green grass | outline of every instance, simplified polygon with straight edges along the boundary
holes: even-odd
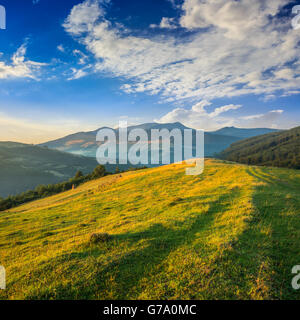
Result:
[[[0,292],[0,298],[5,299],[300,299],[300,293],[291,288],[291,268],[300,262],[300,172],[295,170],[246,166],[207,159],[204,175],[196,176],[185,176],[185,165],[174,165],[111,176],[87,183],[74,190],[28,204],[0,214],[0,263],[7,268],[7,289]],[[90,245],[89,236],[95,232],[107,233],[112,236],[110,241]]]

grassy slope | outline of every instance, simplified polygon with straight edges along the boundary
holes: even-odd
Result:
[[[300,264],[299,248],[300,244],[300,172],[286,169],[251,167],[207,160],[204,174],[200,176],[187,176],[184,171],[185,165],[173,165],[108,177],[85,184],[77,189],[23,206],[0,214],[0,263],[7,268],[7,290],[0,292],[0,298],[19,299],[134,299],[263,299],[300,299],[300,293],[291,288],[291,270],[293,265]],[[89,245],[89,235],[93,232],[107,232],[113,235],[112,240],[104,244]]]

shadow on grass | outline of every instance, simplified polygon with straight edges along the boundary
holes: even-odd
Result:
[[[52,284],[51,288],[37,290],[27,297],[31,299],[47,299],[51,298],[60,299],[132,299],[140,293],[137,287],[141,279],[151,275],[154,270],[167,258],[170,253],[185,244],[192,244],[196,237],[196,234],[209,228],[213,225],[216,215],[229,209],[231,201],[240,197],[240,193],[236,191],[234,192],[220,195],[218,199],[207,203],[210,206],[208,211],[197,215],[189,224],[180,229],[167,228],[161,224],[155,224],[146,230],[138,233],[127,233],[115,235],[111,243],[107,243],[101,248],[94,246],[87,250],[81,252],[68,254],[57,258],[54,262],[48,261],[47,266],[69,263],[66,271],[69,275],[76,271],[76,265],[89,258],[93,258],[96,261],[88,272],[92,272],[92,276],[84,273],[80,279],[77,278],[65,285],[61,283],[57,284]],[[126,243],[129,250],[123,253],[118,253],[105,267],[99,261],[111,247],[122,243]],[[45,272],[41,269],[35,277],[41,276]],[[136,245],[141,242],[142,247],[139,249],[135,249]],[[63,277],[69,277],[65,273]],[[203,196],[200,197],[203,201]]]
[[[291,270],[294,265],[300,264],[300,256],[299,252],[300,240],[300,199],[294,187],[282,183],[265,168],[252,168],[247,172],[260,182],[264,182],[266,185],[258,185],[255,189],[253,195],[253,202],[255,209],[246,229],[235,244],[233,249],[225,251],[221,257],[216,261],[219,270],[218,275],[219,279],[215,279],[220,285],[220,290],[216,292],[216,298],[220,299],[224,298],[239,299],[300,299],[300,293],[292,289],[291,284],[292,277]],[[287,194],[292,191],[293,205],[291,208]]]

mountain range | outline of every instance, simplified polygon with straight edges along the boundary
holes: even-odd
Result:
[[[0,142],[0,175],[1,179],[0,190],[0,197],[6,197],[10,195],[14,195],[32,189],[41,184],[52,184],[67,180],[75,175],[76,171],[80,170],[85,174],[91,172],[97,166],[96,155],[96,151],[99,144],[96,140],[96,134],[100,129],[88,132],[80,132],[52,141],[47,142],[39,145],[31,145],[12,142]],[[232,144],[243,139],[266,133],[278,131],[273,129],[241,129],[232,127],[223,129],[213,132],[205,132],[205,157],[211,157],[221,152]],[[182,133],[184,129],[191,129],[178,122],[165,124],[149,123],[128,127],[128,132],[134,129],[145,129],[149,138],[152,129],[179,129]],[[107,172],[114,172],[117,165],[106,165]],[[118,165],[120,170],[126,170],[133,165]],[[171,162],[173,161],[172,154],[172,143],[171,146]],[[118,129],[112,129],[117,133]]]
[[[227,148],[233,143],[242,139],[277,131],[279,130],[274,129],[261,128],[255,129],[243,129],[232,127],[227,127],[220,130],[212,132],[205,132],[205,157],[211,157]],[[96,135],[99,130],[108,128],[104,127],[105,128],[100,128],[94,131],[84,132],[80,132],[55,140],[43,143],[39,146],[47,147],[49,148],[71,153],[95,158],[97,149],[99,144],[96,140]],[[147,123],[128,127],[128,132],[134,129],[145,129],[149,138],[151,129],[167,129],[169,130],[178,129],[182,131],[185,129],[191,129],[178,122],[174,123],[161,124],[155,123]],[[113,129],[117,133],[118,129]]]

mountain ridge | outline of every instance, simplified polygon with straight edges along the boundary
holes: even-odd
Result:
[[[215,131],[212,132],[216,134],[217,134],[233,136],[239,137],[243,139],[249,138],[255,136],[261,135],[269,133],[283,131],[279,129],[265,128],[240,128],[232,126],[233,127],[225,127]]]
[[[117,129],[107,127],[103,127],[93,131],[75,133],[58,139],[39,144],[41,146],[45,146],[49,148],[59,150],[76,154],[80,154],[91,157],[95,157],[97,148],[99,144],[96,141],[96,133],[101,129],[111,129],[117,132]],[[243,132],[242,134],[234,136],[228,134],[228,128],[226,134],[222,134],[224,128],[219,130],[210,132],[205,132],[205,156],[211,157],[225,149],[235,142],[243,138],[240,136],[247,137],[255,135],[255,129],[244,129],[234,128],[234,132]],[[185,129],[189,129],[196,130],[188,127],[179,122],[167,123],[163,124],[159,123],[146,123],[138,125],[128,126],[128,132],[134,129],[145,129],[148,133],[152,129],[160,129],[165,128],[169,130],[178,128],[182,131]],[[276,129],[258,129],[257,135],[263,132],[276,131]]]

